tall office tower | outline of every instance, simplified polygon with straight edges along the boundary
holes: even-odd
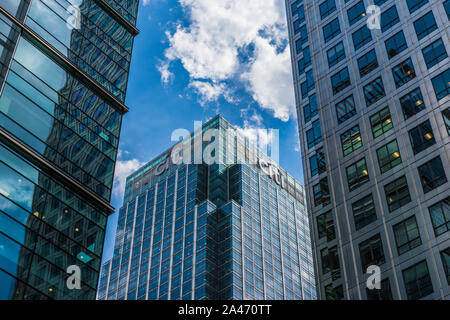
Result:
[[[115,210],[109,205],[122,116],[128,110],[124,104],[133,39],[137,32],[135,26],[138,1],[88,0],[1,0],[0,5],[0,284],[0,299],[95,299],[107,218]],[[80,278],[80,288],[76,289],[77,283],[76,278]]]
[[[177,146],[165,152],[128,177],[125,190],[124,205],[120,210],[113,258],[104,264],[99,287],[98,299],[166,299],[316,299],[308,217],[304,203],[304,188],[259,149],[221,117],[217,116],[183,140],[186,145],[195,145],[206,154],[213,154],[217,157],[214,162],[203,161],[194,155],[195,163],[173,161]],[[214,145],[201,140],[216,141]],[[210,134],[212,128],[217,130],[214,135]]]
[[[309,211],[312,224],[313,243],[320,299],[450,299],[450,266],[450,190],[448,180],[450,176],[450,108],[450,42],[450,0],[336,0],[298,1],[286,0],[300,136]],[[381,268],[381,290],[369,290],[366,284],[368,267],[373,265]]]

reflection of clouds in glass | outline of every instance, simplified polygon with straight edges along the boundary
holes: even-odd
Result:
[[[14,0],[2,0],[2,7],[4,8],[10,13],[15,16],[17,13],[18,8],[20,4],[20,1]]]
[[[22,38],[21,38],[15,54],[14,59],[24,66],[33,73],[45,80],[56,92],[64,87],[66,80],[66,72],[55,63],[36,48],[30,43]]]
[[[34,186],[27,181],[21,179],[5,178],[1,178],[0,183],[0,193],[5,196],[21,205],[26,208],[31,208],[33,199]],[[15,207],[12,203],[4,201],[0,201],[0,209],[2,210],[11,209]],[[1,169],[0,173],[2,173]]]

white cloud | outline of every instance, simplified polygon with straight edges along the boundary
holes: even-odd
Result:
[[[145,164],[136,159],[125,160],[123,159],[124,155],[130,154],[126,151],[119,150],[118,154],[118,158],[116,163],[113,190],[113,194],[118,197],[122,197],[125,189],[126,182],[126,178],[135,171]]]
[[[161,63],[157,68],[161,75],[161,82],[165,85],[166,85],[173,79],[174,75],[169,69],[169,64],[167,63]]]
[[[179,60],[188,72],[191,80],[189,87],[195,90],[199,94],[201,103],[217,100],[223,96],[230,102],[237,101],[233,96],[233,89],[228,85],[232,81],[238,81],[252,96],[255,101],[263,108],[272,111],[277,118],[287,121],[294,112],[295,108],[289,52],[289,48],[286,44],[288,38],[285,14],[284,0],[223,0],[219,1],[203,0],[178,0],[189,17],[190,25],[186,27],[178,25],[175,32],[171,33],[167,32],[170,47],[165,51],[166,65]],[[242,58],[242,51],[249,53],[249,57]],[[167,70],[160,71],[163,79],[167,79],[163,72]]]

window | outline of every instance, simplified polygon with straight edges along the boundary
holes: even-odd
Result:
[[[333,94],[336,94],[341,91],[345,88],[350,85],[350,79],[349,75],[348,68],[346,67],[332,76],[331,78],[331,82],[333,91]]]
[[[328,300],[343,300],[344,298],[343,288],[342,285],[340,285],[334,288],[331,283],[330,285],[325,286],[325,299]]]
[[[398,54],[405,50],[408,47],[404,35],[403,31],[400,31],[385,41],[385,45],[386,49],[389,59],[393,58],[394,57]]]
[[[419,230],[415,216],[414,215],[405,220],[395,225],[394,225],[393,229],[397,247],[398,254],[401,255],[421,245],[422,244],[420,236]]]
[[[316,154],[310,158],[310,163],[311,177],[316,176],[314,175],[320,174],[326,172],[326,165],[325,154],[323,148],[320,148],[322,149],[317,150]]]
[[[373,198],[372,194],[370,194],[352,204],[352,208],[354,219],[355,229],[358,230],[368,225],[373,222],[377,219],[375,207]]]
[[[417,154],[428,148],[436,143],[431,126],[429,119],[421,124],[414,128],[409,131],[410,140],[414,154]]]
[[[446,108],[442,113],[443,118],[447,131],[447,132],[450,136],[450,108]]]
[[[338,103],[337,103],[335,107],[337,116],[338,123],[340,124],[349,119],[355,115],[356,115],[356,112],[354,100],[352,95],[346,98]]]
[[[414,12],[427,3],[428,3],[428,0],[406,0],[408,8],[410,13],[412,13]]]
[[[304,0],[298,0],[291,4],[291,8],[292,16],[294,16],[299,12],[300,6],[299,7],[300,3]],[[303,7],[302,5],[301,7]]]
[[[406,178],[407,177],[403,176],[399,178],[388,184],[384,187],[386,199],[388,204],[389,212],[392,212],[410,202],[411,202],[411,199],[407,182]]]
[[[374,4],[380,6],[386,2],[388,0],[374,0]]]
[[[402,62],[398,65],[393,68],[392,71],[394,79],[396,86],[397,89],[411,80],[416,77],[415,71],[413,65],[411,58],[408,58],[408,59]]]
[[[385,278],[387,279],[382,280],[380,284],[381,289],[375,289],[371,290],[367,288],[366,289],[367,296],[367,300],[393,300],[390,284],[389,278]]]
[[[304,114],[304,118],[305,122],[306,123],[310,122],[312,118],[318,114],[318,112],[317,101],[315,93],[309,97],[309,104],[303,107]]]
[[[403,271],[403,278],[406,290],[408,300],[416,300],[431,294],[433,292],[433,288],[427,265],[426,260],[424,260],[413,266],[408,268]]]
[[[445,10],[447,14],[448,19],[450,20],[450,0],[446,0],[443,5],[444,5]]]
[[[303,57],[298,61],[299,73],[299,74],[303,74],[305,71],[305,69],[311,65],[311,59],[310,50],[309,46],[307,47],[306,47],[302,50],[303,54]]]
[[[327,0],[323,2],[319,5],[319,7],[321,19],[323,19],[329,15],[336,10],[336,7],[335,0]]]
[[[447,181],[446,175],[443,166],[440,156],[437,156],[419,167],[418,170],[422,185],[424,193],[426,193],[446,183]]]
[[[359,244],[359,248],[360,254],[363,273],[366,273],[367,269],[370,265],[375,265],[379,266],[385,263],[384,253],[381,239],[380,234],[378,234],[364,241]]]
[[[335,245],[334,247],[330,248],[327,247],[321,250],[322,272],[323,274],[327,274],[328,272],[332,272],[332,276],[333,280],[336,280],[340,275],[339,259],[338,255],[337,248]]]
[[[298,15],[298,19],[294,22],[294,30],[296,23],[299,26],[301,24],[305,21],[305,15],[304,6],[302,5],[303,6],[299,6],[297,11]]]
[[[450,68],[445,71],[434,78],[432,80],[433,87],[438,101],[450,94]]]
[[[352,38],[354,46],[355,51],[359,49],[372,40],[372,36],[370,30],[366,27],[368,26],[363,26],[352,34]]]
[[[441,257],[444,270],[447,277],[447,281],[449,285],[450,283],[450,247],[441,252]]]
[[[381,173],[385,173],[396,166],[402,163],[402,161],[399,150],[398,145],[396,140],[394,140],[389,143],[383,146],[377,150],[378,161]]]
[[[365,157],[346,168],[347,178],[349,188],[350,192],[356,189],[365,183],[369,181],[369,176],[368,172]]]
[[[419,41],[432,32],[437,29],[437,25],[434,17],[432,11],[430,11],[422,17],[417,20],[414,23],[414,27]]]
[[[307,32],[306,23],[299,28],[298,32],[300,35],[299,39],[297,40],[296,41],[296,53],[299,54],[302,52],[302,47],[307,41],[308,43],[308,36]]]
[[[367,107],[368,107],[381,99],[385,96],[385,92],[383,82],[381,77],[380,77],[364,86],[363,89],[366,103]]]
[[[315,88],[313,72],[310,69],[306,74],[306,81],[305,81],[301,84],[302,98],[306,98],[309,92],[313,90]]]
[[[389,109],[390,108],[386,107],[385,108],[376,113],[372,116],[370,118],[372,133],[373,133],[373,137],[376,138],[392,129],[393,127],[392,121]]]
[[[328,205],[330,202],[330,195],[329,190],[328,179],[327,178],[323,178],[319,183],[314,186],[313,185],[313,190],[314,202],[315,206],[323,205],[324,206]]]
[[[363,1],[360,1],[349,9],[347,11],[348,18],[350,26],[354,24],[364,17],[366,13],[366,10]]]
[[[318,235],[319,239],[326,237],[327,241],[331,241],[335,239],[335,233],[334,222],[332,214],[332,210],[322,214],[318,216],[317,217]]]
[[[424,58],[426,64],[428,69],[432,67],[448,57],[447,53],[444,45],[442,41],[442,39],[438,39],[431,44],[424,48],[422,51]]]
[[[318,144],[322,141],[321,128],[320,124],[320,120],[317,120],[312,123],[312,129],[311,129],[307,131],[307,136],[308,148],[312,148],[314,146]]]
[[[341,135],[341,142],[344,156],[348,155],[354,151],[362,147],[362,139],[361,137],[359,125],[357,125],[345,132]]]
[[[378,67],[378,63],[375,51],[374,48],[367,53],[360,57],[357,61],[359,69],[360,75],[362,77],[368,74],[372,71]]]
[[[329,68],[333,67],[335,65],[346,57],[344,48],[343,43],[344,42],[339,42],[337,45],[327,51],[327,56]]]
[[[341,32],[338,18],[335,19],[323,27],[324,40],[325,42],[326,43],[332,39],[336,36]]]
[[[429,211],[433,226],[436,237],[450,230],[450,197],[447,198],[437,203],[430,207],[429,206]]]
[[[400,98],[400,102],[405,120],[413,116],[426,108],[420,88],[418,87],[410,92],[404,96]]]
[[[382,32],[384,32],[389,29],[400,21],[398,13],[395,4],[394,6],[388,9],[384,12],[381,15],[381,28]]]

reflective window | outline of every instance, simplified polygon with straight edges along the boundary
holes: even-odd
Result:
[[[320,124],[320,120],[317,120],[312,123],[312,129],[308,130],[307,132],[307,136],[308,148],[311,148],[318,144],[322,141],[321,128]]]
[[[322,205],[325,206],[329,204],[330,202],[330,194],[329,189],[328,180],[325,176],[325,178],[321,179],[319,183],[313,186],[313,190],[314,204],[316,206]]]
[[[392,71],[394,79],[396,86],[397,89],[411,80],[416,77],[416,75],[411,58],[408,58],[408,59],[402,62],[398,65],[393,68]]]
[[[347,67],[338,72],[332,76],[331,77],[331,85],[332,83],[333,94],[336,94],[341,91],[345,88],[349,86],[351,84],[348,69]]]
[[[376,138],[392,129],[393,127],[392,120],[389,109],[390,108],[386,107],[381,110],[370,117],[371,127],[372,129],[373,137]]]
[[[398,254],[401,255],[421,245],[422,244],[420,236],[419,229],[417,224],[416,217],[413,215],[405,220],[393,226],[394,236],[395,236]]]
[[[428,3],[428,0],[406,0],[409,11],[411,13],[415,12],[417,10],[424,5]]]
[[[352,191],[369,181],[369,175],[367,167],[365,157],[346,168],[347,178],[349,189],[351,191]]]
[[[338,123],[340,124],[354,116],[356,113],[355,105],[353,96],[352,95],[337,103],[335,107]]]
[[[323,148],[320,148],[310,159],[310,163],[311,177],[316,176],[314,175],[320,174],[326,172],[326,165],[325,154]]]
[[[446,129],[447,129],[447,132],[450,136],[450,108],[446,108],[442,113],[442,114]]]
[[[403,271],[403,278],[408,300],[417,300],[433,293],[433,287],[428,268],[426,260],[423,261],[404,270]]]
[[[382,32],[384,32],[389,29],[400,21],[400,20],[395,4],[394,6],[388,9],[381,14],[381,28]]]
[[[450,0],[446,0],[443,5],[444,5],[445,10],[447,14],[448,19],[450,20]]]
[[[447,181],[445,172],[440,156],[439,156],[421,165],[418,169],[419,174],[421,181],[424,193],[426,193],[446,183]]]
[[[374,49],[373,49],[368,52],[359,58],[358,59],[357,61],[360,74],[361,77],[365,76],[378,67],[378,63],[375,51]]]
[[[355,226],[355,229],[358,230],[364,227],[377,220],[376,212],[373,198],[372,194],[370,194],[352,204],[352,208]]]
[[[448,57],[445,47],[443,43],[442,39],[438,39],[431,44],[426,47],[422,50],[423,56],[428,69],[429,68],[430,68],[437,64]]]
[[[324,39],[325,43],[326,43],[341,33],[339,22],[338,18],[335,19],[323,27],[323,31]]]
[[[402,163],[402,161],[397,142],[398,141],[394,140],[389,143],[385,145],[378,149],[377,148],[377,153],[378,161],[381,173],[385,173],[396,166]]]
[[[380,266],[385,263],[385,259],[382,242],[380,234],[377,234],[359,244],[359,248],[362,267],[362,273],[366,273],[368,266],[375,265]]]
[[[358,2],[358,3],[353,6],[349,9],[347,11],[348,18],[350,26],[354,24],[364,17],[365,17],[366,13],[366,11],[363,0]]]
[[[450,247],[441,252],[441,257],[444,270],[444,271],[446,275],[448,284],[450,284]]]
[[[429,119],[409,131],[409,135],[411,144],[414,154],[416,154],[423,151],[436,143]]]
[[[335,0],[326,0],[320,4],[319,7],[320,15],[322,20],[323,19],[325,18],[337,9],[336,8]]]
[[[431,11],[426,14],[414,22],[414,26],[418,39],[420,40],[438,28],[433,14],[432,11]]]
[[[407,45],[405,37],[403,31],[400,31],[385,41],[385,45],[388,56],[390,59],[394,57],[398,54],[407,49]]]
[[[318,216],[317,217],[318,234],[318,238],[321,239],[325,237],[327,238],[327,241],[331,241],[335,239],[335,231],[334,222],[332,214],[331,210]]]
[[[332,273],[332,279],[335,280],[340,277],[339,257],[338,254],[337,247],[335,246],[331,248],[327,247],[321,250],[322,272],[324,274],[326,274],[330,272]]]
[[[411,199],[407,182],[406,178],[407,177],[403,176],[399,178],[388,184],[384,187],[386,199],[388,204],[389,212],[392,212],[412,201]]]
[[[305,123],[308,123],[312,118],[318,114],[318,112],[317,101],[315,93],[309,97],[309,104],[303,107],[304,115],[304,119]]]
[[[366,85],[363,87],[364,95],[367,107],[368,107],[381,99],[386,95],[385,92],[383,82],[381,77],[379,77]]]
[[[341,135],[341,142],[344,156],[348,155],[354,151],[362,147],[362,139],[361,137],[359,125],[357,125],[352,128],[348,130]]]
[[[346,58],[345,52],[344,45],[343,47],[343,42],[339,42],[337,45],[327,51],[327,56],[329,68],[333,67],[334,65]]]
[[[439,202],[428,208],[433,226],[436,237],[450,230],[450,197],[449,197]]]
[[[426,108],[420,88],[421,87],[418,87],[407,94],[400,98],[400,102],[405,120],[413,116]]]
[[[434,78],[432,80],[433,87],[438,101],[450,94],[450,68],[445,71]]]
[[[372,36],[370,31],[365,25],[359,29],[352,34],[352,38],[354,46],[355,51],[359,49],[372,40]]]

